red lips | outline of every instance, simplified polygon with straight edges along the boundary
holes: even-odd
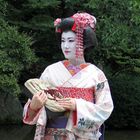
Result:
[[[69,51],[63,51],[67,54],[71,52]]]

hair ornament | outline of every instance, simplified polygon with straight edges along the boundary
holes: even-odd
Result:
[[[56,32],[57,32],[61,33],[61,29],[58,28],[59,23],[60,24],[62,20],[59,18],[58,18],[54,21],[54,25],[56,28]]]
[[[87,13],[77,13],[72,16],[72,17],[75,21],[75,23],[79,29],[80,28],[84,29],[88,26],[89,26],[94,30],[95,30],[96,20],[97,19],[93,16]]]
[[[79,12],[77,13],[72,16],[68,18],[62,19],[58,18],[54,21],[54,25],[56,28],[56,32],[58,33],[62,33],[63,31],[63,30],[67,29],[72,31],[76,33],[76,57],[78,58],[83,57],[84,49],[84,42],[83,37],[84,39],[83,33],[84,35],[84,30],[88,30],[86,29],[89,28],[93,31],[92,34],[95,31],[96,19],[94,16],[89,14],[85,12]],[[73,23],[71,24],[68,23]],[[91,38],[93,38],[92,36]],[[68,27],[70,28],[67,28]]]

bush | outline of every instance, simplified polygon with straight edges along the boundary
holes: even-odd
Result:
[[[110,118],[107,122],[107,125],[112,128],[133,128],[140,129],[140,104],[139,100],[140,94],[140,89],[139,85],[140,81],[140,74],[134,73],[122,73],[116,77],[110,78],[110,85],[112,93],[114,104],[114,111]]]
[[[31,46],[32,42],[31,38],[24,34],[21,34],[18,32],[16,27],[10,27],[4,20],[0,19],[0,93],[3,92],[9,93],[15,95],[16,95],[21,92],[19,92],[18,79],[20,75],[21,71],[25,70],[23,69],[28,69],[32,63],[36,60],[34,55],[32,51],[29,47]]]
[[[22,112],[23,110],[21,104],[17,98],[20,93],[21,93],[18,81],[22,71],[29,68],[30,67],[32,63],[36,61],[36,59],[33,52],[30,48],[32,41],[30,37],[23,33],[19,33],[16,27],[12,27],[7,24],[1,17],[0,20],[0,109],[0,122],[1,124],[6,123],[16,123],[21,122],[22,118]]]

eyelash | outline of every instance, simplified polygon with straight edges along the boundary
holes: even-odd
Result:
[[[74,40],[69,40],[69,42],[74,42]]]
[[[74,42],[74,40],[69,40],[69,42]],[[61,42],[65,42],[65,40],[61,40]]]

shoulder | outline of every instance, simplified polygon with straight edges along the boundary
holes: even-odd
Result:
[[[50,69],[56,67],[62,63],[63,62],[59,61],[57,62],[56,62],[52,64],[47,66],[46,69]]]
[[[43,72],[41,73],[41,77],[39,78],[43,79],[41,78],[48,76],[51,71],[55,70],[58,66],[59,64],[60,66],[61,61],[57,62],[47,66]]]
[[[98,81],[102,82],[107,80],[107,79],[103,71],[104,70],[102,70],[98,67],[93,64],[90,64],[90,67],[93,72],[93,76],[97,78],[97,82]]]
[[[90,68],[99,73],[104,73],[100,68],[95,65],[90,63]]]

